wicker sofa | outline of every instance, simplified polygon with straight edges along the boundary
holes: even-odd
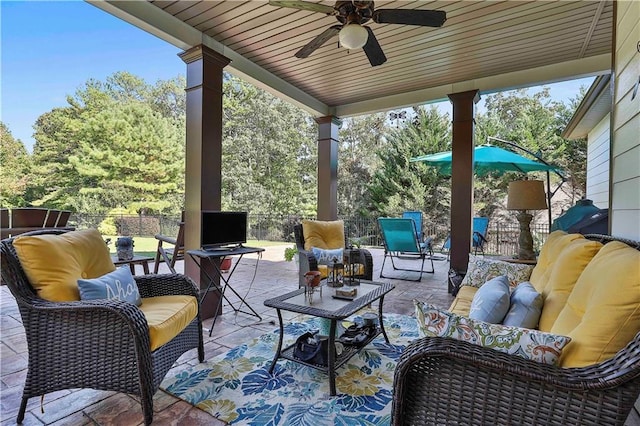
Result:
[[[28,268],[16,247],[18,238],[63,238],[64,231],[36,231],[0,241],[3,282],[8,285],[17,302],[26,334],[28,349],[28,370],[17,420],[20,424],[24,418],[27,399],[63,389],[88,388],[129,393],[140,397],[145,424],[151,424],[153,417],[153,397],[166,373],[183,353],[197,347],[200,363],[204,358],[202,328],[197,300],[198,290],[192,280],[185,276],[176,274],[133,276],[141,298],[140,307],[126,301],[111,299],[53,301],[45,299],[42,290],[27,277],[33,277],[33,262]],[[69,243],[65,248],[80,248],[74,257],[65,250],[31,258],[41,267],[53,266],[52,276],[60,276],[80,263],[81,278],[92,279],[90,263],[101,257],[111,262],[108,250],[96,230],[92,237],[95,250],[90,250],[67,235]],[[177,317],[177,326],[171,323]],[[115,269],[112,262],[109,269]]]
[[[563,334],[573,339],[563,350],[559,365],[544,364],[464,341],[443,337],[422,337],[405,348],[395,371],[392,416],[392,425],[465,424],[623,425],[640,393],[640,268],[640,243],[606,236],[587,236],[588,241],[581,241],[582,235],[552,234],[543,247],[537,265],[531,273],[530,281],[545,298],[539,323],[554,332],[559,328]],[[625,255],[624,262],[618,263],[608,249],[609,259],[601,248],[591,259],[573,260],[566,250],[577,247],[605,247],[613,243],[610,247],[623,248]],[[616,307],[601,299],[616,299],[627,305],[625,309],[630,314],[618,333],[610,331],[610,318],[616,317]],[[463,287],[450,308],[463,315],[467,313],[476,289]],[[592,333],[604,332],[607,348],[602,348],[597,362],[586,365],[583,359],[590,350],[588,346],[599,341]],[[587,303],[581,318],[574,318],[578,325],[569,330],[562,324],[554,324],[572,317],[571,311],[583,302]],[[598,287],[608,286],[611,296],[602,297],[603,292],[589,290],[582,301],[586,281]],[[624,342],[614,353],[606,353],[612,349],[609,343],[622,336]],[[598,323],[593,321],[592,304],[602,311],[594,314],[606,316]],[[555,281],[561,281],[562,292],[553,288]],[[574,279],[575,289],[566,290],[570,280]],[[580,320],[588,324],[588,330],[580,329]],[[602,300],[589,302],[589,294]],[[594,278],[598,266],[601,275]]]

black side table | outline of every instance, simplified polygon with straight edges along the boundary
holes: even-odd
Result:
[[[264,251],[264,248],[249,247],[240,246],[233,248],[224,248],[208,250],[188,250],[187,253],[194,261],[207,278],[208,282],[206,289],[200,301],[201,304],[212,286],[221,294],[216,308],[214,312],[219,312],[222,305],[222,299],[224,298],[234,311],[254,316],[261,320],[262,318],[251,306],[229,283],[232,276],[240,261],[245,254],[260,253]],[[238,260],[225,278],[219,266],[222,259],[231,256],[239,256]],[[233,292],[240,300],[240,304],[238,308],[226,297],[225,293],[228,289]],[[214,316],[213,322],[208,335],[211,336],[217,316]],[[215,285],[215,275],[220,281],[220,287]],[[246,306],[251,312],[242,310],[242,305]],[[214,271],[214,277],[209,274],[209,270]],[[209,268],[202,266],[208,264]]]

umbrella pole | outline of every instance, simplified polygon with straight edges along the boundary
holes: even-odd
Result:
[[[546,171],[547,189],[547,193],[548,215],[548,230],[552,229],[551,228],[552,218],[551,203],[551,199],[553,195],[551,192],[550,179],[550,174],[549,170]]]
[[[546,171],[547,179],[547,192],[548,214],[548,230],[552,229],[551,228],[552,220],[551,203],[551,199],[560,188],[567,180],[563,174],[556,169],[552,170],[562,179],[558,186],[554,191],[551,191],[550,180],[550,171],[548,170]],[[488,141],[495,140],[506,144],[512,146],[525,152],[531,155],[538,160],[549,167],[551,165],[543,159],[538,155],[519,145],[513,142],[502,139],[496,137],[488,136],[487,139]]]

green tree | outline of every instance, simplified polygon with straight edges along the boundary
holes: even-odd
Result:
[[[385,143],[377,153],[382,165],[374,174],[369,191],[370,209],[375,215],[398,216],[405,210],[417,210],[426,212],[431,223],[444,225],[449,223],[450,187],[448,178],[438,173],[436,169],[423,163],[408,161],[413,157],[449,150],[451,137],[450,120],[448,114],[441,115],[435,106],[427,107],[418,106],[413,108],[414,118],[408,121],[401,127],[390,132]]]
[[[68,97],[69,107],[55,109],[38,118],[35,132],[33,193],[39,197],[37,203],[98,213],[103,213],[115,208],[142,209],[154,212],[178,212],[183,204],[184,180],[184,127],[171,111],[172,107],[158,108],[160,97],[153,95],[154,89],[138,78],[126,73],[117,73],[104,83],[90,79],[73,97]],[[163,93],[169,93],[165,81]],[[170,112],[164,116],[162,110]]]
[[[560,165],[565,172],[568,182],[567,189],[563,192],[568,193],[571,203],[562,207],[567,208],[575,204],[575,201],[583,197],[586,193],[586,182],[587,176],[586,171],[588,143],[585,137],[573,140],[563,139],[564,143],[554,152],[556,164]],[[556,130],[559,135],[562,132],[571,119],[585,94],[587,89],[583,85],[578,95],[570,99],[568,103],[562,103],[558,105],[557,118],[559,128]]]
[[[562,102],[552,101],[548,88],[544,88],[530,96],[524,89],[507,92],[500,92],[486,97],[486,113],[476,115],[476,141],[487,141],[487,136],[493,136],[513,142],[538,156],[546,161],[559,167],[568,180],[563,189],[572,199],[571,203],[585,193],[586,181],[586,141],[566,141],[560,135],[575,110],[581,96],[570,101],[568,105]],[[476,179],[474,192],[476,205],[476,214],[490,216],[496,211],[504,208],[505,196],[509,181],[520,179],[525,176],[512,173],[508,173],[503,176],[494,175]],[[503,145],[503,147],[529,158],[533,158],[524,152],[512,147]],[[529,173],[529,177],[544,179],[545,173]],[[558,184],[559,179],[554,177],[552,188]],[[492,145],[501,143],[491,141]]]
[[[316,126],[311,117],[300,109],[271,95],[264,91],[235,77],[226,76],[224,87],[223,154],[222,181],[223,208],[247,210],[255,214],[287,214],[295,211],[307,215],[316,214],[316,166],[317,150],[315,140]]]
[[[79,177],[70,165],[67,158],[78,149],[77,139],[74,135],[74,126],[79,120],[78,111],[70,106],[65,108],[56,108],[40,116],[34,126],[35,131],[34,136],[35,141],[32,158],[33,166],[28,189],[30,199],[37,205],[45,205],[56,208],[71,209],[73,205],[72,200],[77,193],[76,189],[80,184]]]
[[[23,143],[13,137],[10,131],[4,123],[0,122],[0,205],[4,207],[16,207],[25,206],[27,202],[25,195],[29,173],[31,165],[31,159]]]
[[[338,176],[338,214],[345,217],[368,214],[367,210],[369,203],[367,198],[368,194],[367,189],[375,171],[382,163],[376,152],[384,143],[385,137],[389,131],[385,113],[374,114],[345,119],[339,133]]]
[[[175,211],[176,204],[180,204],[176,198],[181,198],[179,181],[183,180],[184,166],[184,146],[176,142],[181,140],[182,135],[178,134],[171,121],[152,111],[148,104],[133,101],[125,103],[114,103],[108,108],[86,118],[80,131],[76,134],[79,144],[78,149],[68,159],[70,165],[81,178],[81,185],[78,189],[78,193],[93,196],[100,200],[102,205],[110,208],[127,207],[137,210],[144,209],[153,212],[162,212]]]

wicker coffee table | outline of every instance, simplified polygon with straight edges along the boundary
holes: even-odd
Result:
[[[324,287],[321,298],[319,293],[314,294],[313,304],[308,303],[304,287],[271,299],[265,300],[264,305],[277,309],[280,335],[277,349],[269,370],[272,374],[278,359],[283,358],[315,368],[328,374],[330,383],[330,395],[336,395],[335,379],[336,375],[336,369],[345,363],[380,334],[382,334],[388,344],[389,340],[383,325],[382,314],[383,301],[386,294],[395,288],[395,284],[366,281],[362,281],[358,287],[358,296],[352,301],[332,298],[335,293],[335,288]],[[335,351],[329,350],[327,366],[319,365],[305,362],[293,356],[294,344],[282,349],[284,330],[283,320],[281,310],[305,314],[330,320],[329,348],[335,348],[335,334],[338,321],[348,317],[378,299],[378,327],[376,333],[373,334],[360,346],[344,345],[344,350],[336,358]]]

